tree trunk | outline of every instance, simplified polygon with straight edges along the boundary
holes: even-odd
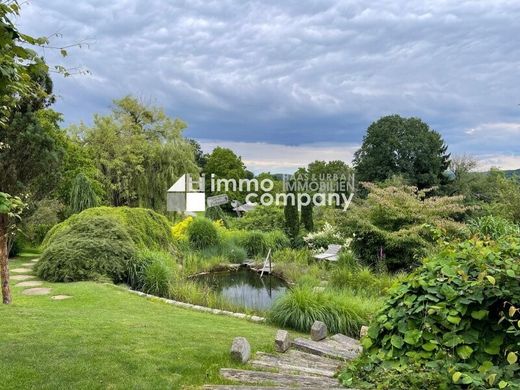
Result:
[[[0,276],[2,288],[2,293],[3,303],[7,304],[11,303],[11,294],[9,284],[9,279],[8,256],[9,254],[7,246],[8,236],[8,216],[5,214],[0,214]]]

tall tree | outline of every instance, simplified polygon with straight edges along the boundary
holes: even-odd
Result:
[[[93,127],[88,127],[83,124],[70,129],[76,133],[101,172],[101,180],[109,203],[115,206],[139,206],[152,208],[158,211],[166,211],[166,192],[179,176],[185,173],[195,173],[199,171],[195,163],[193,146],[181,135],[186,125],[182,120],[169,118],[161,108],[144,104],[134,97],[127,96],[114,102],[113,112],[105,116],[95,115]]]
[[[52,139],[38,120],[37,111],[47,105],[51,100],[52,84],[47,74],[48,68],[44,61],[28,45],[43,44],[48,41],[44,38],[36,39],[20,32],[10,19],[19,14],[19,5],[17,1],[0,2],[0,173],[0,244],[0,265],[3,303],[11,303],[11,296],[9,288],[8,255],[7,244],[11,225],[18,215],[21,202],[18,196],[33,181],[44,172],[49,172],[46,163],[54,160]]]
[[[439,133],[433,130],[425,123],[418,118],[404,118],[398,115],[383,117],[369,126],[361,147],[355,154],[354,161],[358,180],[362,181],[379,182],[386,180],[395,175],[403,175],[410,184],[423,188],[438,185],[443,179],[443,173],[449,166],[449,155],[445,144]]]
[[[211,175],[215,175],[215,179],[224,179],[228,180],[232,179],[238,183],[239,178],[240,179],[246,178],[246,170],[240,156],[238,156],[230,149],[221,147],[217,147],[208,155],[203,173],[204,172],[206,176],[206,187],[207,192],[211,192],[211,188],[209,187]],[[214,191],[217,193],[227,193],[231,199],[243,201],[244,195],[239,192],[237,187],[234,192],[231,184],[226,191],[222,188],[222,191]]]

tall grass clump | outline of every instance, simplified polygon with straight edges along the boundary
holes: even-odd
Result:
[[[168,296],[170,285],[177,275],[178,267],[174,260],[169,253],[160,251],[142,250],[137,253],[134,259],[129,265],[129,285],[135,289],[151,294],[166,297]]]
[[[349,289],[355,292],[367,292],[373,295],[384,295],[394,283],[403,278],[405,274],[398,274],[394,276],[388,273],[375,273],[368,267],[360,267],[355,269],[351,269],[342,267],[338,267],[331,272],[330,279],[332,286],[343,289]]]
[[[309,332],[312,325],[316,320],[323,321],[331,333],[342,333],[354,337],[358,335],[361,326],[367,324],[372,316],[377,310],[380,304],[379,300],[364,296],[357,296],[347,290],[343,291],[339,290],[332,291],[318,292],[307,286],[297,286],[275,302],[269,314],[269,320],[276,325],[283,327],[288,327],[301,332]]]
[[[219,244],[219,238],[218,231],[216,227],[210,219],[204,218],[196,218],[188,225],[187,232],[188,240],[191,246],[196,249],[202,249],[217,245]]]

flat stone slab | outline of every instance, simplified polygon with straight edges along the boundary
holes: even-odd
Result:
[[[313,387],[317,389],[327,389],[335,387],[341,387],[337,379],[319,376],[303,375],[298,375],[279,373],[260,371],[241,370],[237,369],[224,368],[220,370],[221,377],[228,379],[246,383],[251,383],[257,385],[263,382],[275,383],[279,386],[284,386],[288,387],[292,386],[305,387]]]
[[[33,259],[30,261],[34,263],[39,261],[39,258],[34,258],[36,259]]]
[[[56,300],[64,300],[72,298],[72,296],[64,295],[55,295],[57,296],[52,296],[51,299]]]
[[[23,291],[22,292],[23,295],[28,295],[32,296],[37,295],[46,295],[50,293],[51,292],[51,288],[40,288],[36,287],[38,288],[33,288],[27,289]]]
[[[22,281],[36,278],[32,275],[27,275],[19,274],[21,275],[16,275],[10,276],[10,279],[13,280],[18,281]]]
[[[35,287],[40,286],[44,283],[40,281],[25,281],[16,284],[15,287]]]
[[[28,268],[14,268],[16,269],[11,269],[11,272],[20,273],[32,272],[32,269]]]
[[[311,354],[328,357],[330,358],[344,360],[351,360],[356,358],[360,353],[360,347],[357,345],[349,345],[345,343],[338,342],[330,339],[321,341],[317,341],[301,338],[297,338],[291,344],[297,349]]]
[[[30,267],[32,268],[35,264],[36,263],[30,262],[28,263],[22,263],[22,266],[25,267]]]
[[[277,369],[278,372],[285,373],[311,375],[317,375],[327,377],[333,377],[339,370],[342,365],[340,361],[321,356],[314,355],[304,352],[296,350],[290,350],[283,354],[270,354],[262,352],[258,352],[255,357],[255,360],[251,361],[252,366],[259,369]]]

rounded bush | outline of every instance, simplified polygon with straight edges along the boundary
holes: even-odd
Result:
[[[141,249],[168,250],[173,244],[173,239],[169,222],[165,217],[149,209],[124,207],[98,207],[87,209],[78,214],[72,216],[63,222],[54,226],[47,234],[42,244],[43,250],[53,241],[60,240],[63,236],[68,234],[70,227],[78,223],[87,222],[92,218],[97,217],[105,217],[113,220],[122,226],[127,232],[136,246]]]
[[[424,260],[423,265],[407,277],[401,285],[395,288],[376,320],[371,326],[364,342],[366,354],[353,375],[362,381],[371,380],[373,384],[380,383],[380,375],[366,376],[367,368],[384,372],[390,367],[394,370],[403,370],[412,364],[440,371],[450,387],[464,385],[470,388],[488,388],[505,387],[516,388],[520,385],[518,361],[520,357],[520,285],[517,280],[520,273],[520,237],[508,236],[496,241],[484,241],[477,239],[446,245],[436,254]]]
[[[245,249],[236,245],[232,244],[228,244],[225,248],[223,255],[225,257],[232,263],[242,263],[247,257],[247,253]]]
[[[116,283],[126,281],[127,277],[127,265],[136,254],[134,243],[125,228],[112,218],[104,216],[93,216],[87,219],[81,219],[67,225],[49,240],[43,253],[35,268],[38,275],[42,278],[50,281],[69,282],[83,280],[93,280],[107,277]]]
[[[202,249],[219,244],[219,239],[218,232],[216,227],[211,220],[204,218],[197,218],[192,221],[188,227],[187,232],[188,240],[192,246],[196,249]]]
[[[250,231],[243,237],[241,245],[246,249],[248,256],[253,257],[258,256],[262,256],[266,254],[268,249],[268,244],[266,238],[265,233],[258,231]]]

